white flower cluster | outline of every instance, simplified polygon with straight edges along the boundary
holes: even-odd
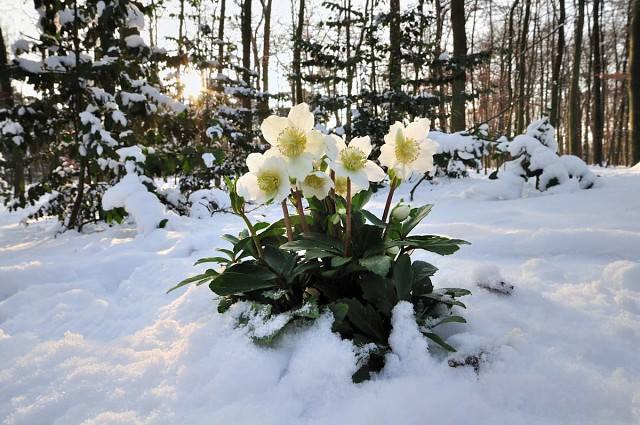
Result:
[[[263,154],[251,153],[246,160],[249,171],[237,181],[237,193],[247,200],[260,203],[281,202],[294,190],[302,191],[304,198],[324,199],[333,188],[337,194],[346,197],[348,188],[352,195],[369,188],[369,182],[380,182],[386,178],[385,171],[368,157],[373,149],[369,136],[354,138],[349,142],[336,135],[325,135],[314,129],[314,116],[305,102],[291,108],[287,117],[271,116],[264,120],[261,126],[262,135],[272,147]],[[413,173],[423,174],[433,169],[433,157],[437,149],[437,144],[428,138],[429,124],[427,119],[418,119],[406,126],[399,122],[393,124],[384,139],[385,143],[381,148],[380,163],[388,168],[391,179],[397,182],[408,179]]]

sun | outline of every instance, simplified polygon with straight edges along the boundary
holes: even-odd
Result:
[[[196,70],[192,69],[187,69],[181,76],[181,82],[183,86],[183,96],[188,99],[197,99],[201,94],[203,90],[202,77],[200,72]]]

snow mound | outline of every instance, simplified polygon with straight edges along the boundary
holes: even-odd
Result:
[[[230,208],[229,194],[220,189],[214,188],[212,189],[203,189],[195,191],[189,195],[188,201],[191,206],[189,213],[190,217],[200,219],[210,217],[213,211]]]
[[[102,207],[106,211],[116,208],[124,208],[127,213],[133,218],[137,226],[137,230],[139,234],[147,234],[158,228],[160,222],[166,218],[164,207],[155,195],[148,191],[146,187],[140,180],[139,176],[134,173],[128,173],[124,178],[115,185],[107,190],[104,195],[102,201]]]
[[[514,289],[514,285],[506,281],[503,277],[498,267],[493,264],[483,264],[478,266],[473,270],[472,275],[473,282],[480,287],[490,291],[510,295]]]

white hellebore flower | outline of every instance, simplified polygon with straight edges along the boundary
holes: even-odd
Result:
[[[381,164],[393,170],[397,178],[404,180],[410,177],[413,172],[423,174],[429,171],[433,170],[433,156],[437,151],[438,145],[427,137],[429,130],[429,121],[425,118],[421,119],[416,119],[405,127],[402,123],[396,122],[390,127],[389,132],[384,139],[385,143],[381,148],[381,153],[379,159]]]
[[[331,188],[333,188],[333,182],[329,176],[325,172],[319,171],[315,171],[306,176],[299,186],[301,187],[304,198],[311,198],[315,196],[318,200],[322,200],[328,195]]]
[[[342,177],[336,176],[335,187],[335,193],[342,197],[346,199],[347,195],[347,177]],[[357,193],[367,188],[360,187],[353,182],[351,182],[351,195],[353,196]]]
[[[335,136],[332,139],[335,146],[327,147],[327,154],[331,168],[335,171],[336,178],[341,177],[350,178],[353,185],[364,190],[368,189],[369,185],[369,181],[378,182],[383,180],[386,176],[384,171],[376,164],[368,158],[372,150],[369,136],[363,137],[355,138],[347,145],[342,138]]]
[[[287,174],[285,161],[279,157],[269,157],[265,155],[257,153],[251,153],[248,157],[246,163],[250,171],[238,179],[237,186],[237,193],[248,201],[254,201],[262,204],[270,201],[277,202],[281,202],[289,195],[291,187],[288,174]]]
[[[268,156],[278,156],[283,158],[288,172],[291,177],[301,180],[313,170],[313,161],[320,158],[324,154],[325,144],[325,137],[318,131],[313,129],[314,125],[314,116],[305,102],[291,108],[287,118],[273,115],[265,119],[261,125],[261,130],[264,137],[272,147],[267,153]]]

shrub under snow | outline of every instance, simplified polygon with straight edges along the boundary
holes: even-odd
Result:
[[[497,186],[496,196],[503,199],[514,199],[522,196],[524,184],[533,178],[535,182],[535,188],[541,191],[545,191],[555,186],[574,187],[584,189],[592,188],[596,181],[596,177],[589,169],[585,162],[573,155],[565,155],[559,156],[557,152],[558,146],[555,136],[555,130],[549,123],[548,118],[545,117],[534,122],[529,126],[524,134],[517,136],[511,141],[503,141],[498,145],[498,149],[509,154],[513,159],[505,163],[505,169],[494,174],[500,186]]]

